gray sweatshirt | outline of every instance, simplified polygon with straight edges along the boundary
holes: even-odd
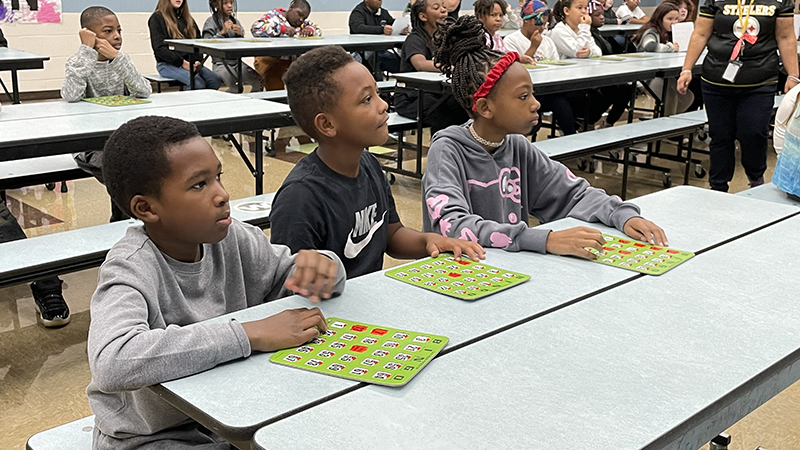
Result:
[[[461,126],[452,126],[437,133],[433,138],[428,155],[427,171],[423,177],[423,231],[440,233],[446,236],[471,240],[488,247],[502,248],[508,251],[528,250],[544,253],[549,229],[528,227],[528,215],[532,215],[543,223],[567,217],[571,217],[590,222],[598,221],[621,230],[629,219],[639,215],[638,207],[590,186],[587,181],[574,175],[567,167],[547,157],[522,135],[508,135],[503,145],[490,154],[473,139],[467,128],[468,124]]]
[[[209,444],[207,448],[229,448],[227,443],[221,443],[197,430],[197,424],[144,387],[198,373],[228,361],[250,356],[249,341],[241,324],[234,320],[217,323],[198,323],[224,314],[254,306],[290,294],[282,285],[294,270],[294,257],[286,246],[272,245],[260,229],[234,220],[225,238],[217,244],[204,244],[201,261],[194,263],[179,262],[163,254],[140,226],[129,228],[125,237],[113,246],[100,270],[97,290],[91,300],[91,321],[88,339],[88,355],[92,378],[86,392],[96,417],[93,449],[156,448],[158,440],[173,439],[168,445],[159,448],[183,448],[189,445]],[[339,271],[334,293],[343,292],[346,274],[341,261],[331,252],[322,252],[338,263]]]
[[[69,102],[76,102],[86,98],[114,95],[123,95],[126,86],[131,96],[145,99],[151,95],[152,89],[150,82],[141,75],[131,61],[129,56],[120,51],[113,61],[98,61],[98,51],[82,44],[77,53],[68,58],[65,66],[66,70],[64,82],[61,91],[62,98]]]
[[[674,46],[670,43],[661,43],[659,34],[653,27],[644,32],[636,47],[637,51],[642,52],[658,52],[660,53],[675,52]]]
[[[205,21],[202,32],[202,38],[207,39],[238,38],[244,37],[244,29],[242,26],[242,35],[236,34],[233,30],[229,30],[225,35],[220,34],[222,28],[218,23],[214,13]],[[238,64],[238,59],[230,59],[226,60],[220,57],[212,56],[212,64],[226,64],[234,67]],[[241,27],[241,23],[233,16],[230,20]]]

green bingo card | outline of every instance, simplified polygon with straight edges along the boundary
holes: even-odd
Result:
[[[433,258],[429,258],[398,267],[385,272],[387,276],[429,290],[465,300],[475,300],[522,283],[529,280],[531,276],[484,264],[482,261],[474,262],[468,259],[456,259],[453,255],[446,254]]]
[[[149,100],[140,99],[126,96],[122,95],[115,95],[113,96],[109,96],[89,98],[84,98],[83,101],[111,107],[132,105],[146,103],[150,103]]]
[[[446,346],[449,340],[447,337],[374,325],[337,318],[327,318],[328,331],[300,347],[278,351],[269,358],[274,363],[357,381],[389,386],[402,386],[407,383]]]
[[[625,239],[614,236],[602,234],[606,242],[602,253],[593,248],[586,248],[599,257],[594,261],[604,264],[653,275],[660,275],[693,257],[695,253],[677,250],[667,247],[658,246],[630,239]]]

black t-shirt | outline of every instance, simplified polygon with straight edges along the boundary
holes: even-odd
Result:
[[[433,59],[433,53],[428,44],[428,39],[422,30],[414,29],[407,37],[402,47],[401,54],[401,59],[400,72],[417,72],[410,60],[412,56],[419,54],[423,55],[426,59],[431,60]]]
[[[361,155],[359,173],[355,179],[337,173],[324,164],[315,151],[301,160],[288,175],[274,198],[270,215],[271,242],[289,246],[293,252],[305,249],[326,249],[335,252],[343,262],[349,278],[381,270],[388,240],[388,225],[400,221],[389,185],[377,160],[367,150]]]
[[[349,24],[350,34],[383,34],[384,32],[381,22],[385,22],[386,25],[392,25],[394,20],[387,10],[381,8],[375,12],[371,11],[364,2],[360,2],[351,13],[349,19]]]
[[[744,48],[740,60],[742,64],[734,83],[722,78],[730,60],[733,49],[740,36],[741,28],[736,0],[706,0],[704,6],[700,8],[700,16],[713,19],[713,32],[707,43],[708,53],[703,64],[703,79],[714,84],[743,86],[776,83],[779,66],[778,47],[775,35],[776,21],[778,17],[792,17],[794,4],[789,0],[755,0],[748,23],[748,32],[758,38],[754,45],[744,42]],[[747,0],[741,0],[743,8],[748,8],[751,2]]]

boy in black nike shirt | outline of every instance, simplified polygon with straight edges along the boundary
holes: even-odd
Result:
[[[387,104],[380,98],[372,74],[340,47],[327,46],[307,52],[292,64],[284,78],[293,118],[302,129],[319,143],[318,148],[295,166],[275,196],[270,217],[272,242],[289,246],[293,252],[303,249],[327,249],[335,252],[343,261],[349,279],[382,269],[384,251],[395,258],[420,258],[428,255],[435,256],[444,251],[451,251],[457,256],[464,254],[475,260],[484,258],[485,252],[477,243],[444,237],[440,234],[424,233],[403,227],[396,210],[390,187],[377,161],[365,148],[385,143],[388,135],[387,120]]]

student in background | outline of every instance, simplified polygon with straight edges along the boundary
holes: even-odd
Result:
[[[629,105],[633,86],[626,84],[608,86],[593,90],[590,104],[589,122],[593,123],[598,121],[610,106],[607,117],[600,124],[601,128],[611,127],[619,120]],[[604,5],[598,0],[589,0],[587,10],[592,20],[592,26],[591,30],[593,39],[604,55],[613,54],[613,45],[601,35],[598,29],[604,25]]]
[[[562,59],[573,58],[587,58],[603,55],[601,50],[594,41],[591,32],[591,19],[586,10],[588,4],[586,0],[557,0],[553,10],[554,18],[557,23],[549,35],[554,42]]]
[[[129,228],[125,236],[111,248],[99,272],[97,288],[91,300],[91,321],[88,338],[88,358],[92,379],[86,392],[95,417],[93,449],[176,448],[231,449],[230,444],[161,399],[146,387],[202,372],[223,363],[250,356],[253,352],[269,352],[302,344],[326,331],[326,321],[318,308],[289,309],[261,320],[242,322],[233,319],[211,323],[206,320],[295,293],[316,302],[342,292],[346,275],[337,256],[330,252],[303,251],[292,255],[287,247],[271,244],[261,229],[230,218],[229,197],[221,182],[222,167],[210,145],[192,124],[170,117],[144,116],[122,125],[106,142],[104,170],[110,195],[128,214],[141,220],[144,224]]]
[[[443,6],[447,13],[447,17],[456,20],[459,16],[461,4],[461,0],[443,0]],[[410,3],[413,5],[413,1]]]
[[[186,0],[158,0],[156,8],[148,21],[151,43],[157,63],[156,67],[158,72],[161,76],[174,79],[190,88],[190,54],[178,52],[169,49],[166,39],[196,39],[202,36],[191,14]],[[204,67],[200,61],[194,61],[195,85],[196,89],[218,89],[221,85],[221,79],[210,70]]]
[[[63,296],[62,287],[63,281],[56,276],[51,276],[32,282],[30,287],[34,300],[37,322],[46,327],[59,327],[68,324],[70,320],[70,313],[69,308]],[[0,203],[0,243],[13,241],[27,238],[16,218],[12,215],[3,199]],[[0,47],[8,47],[8,43],[0,29]]]
[[[521,28],[523,20],[521,11],[524,4],[526,0],[519,0],[516,7],[512,7],[512,3],[509,3],[506,9],[506,13],[504,17],[503,24],[501,28],[511,30],[518,30]]]
[[[382,8],[382,0],[364,0],[352,10],[349,19],[349,26],[350,34],[359,34],[392,35],[395,20],[388,11]],[[400,58],[395,52],[384,50],[377,53],[379,70],[383,72],[395,73],[400,71]],[[365,52],[364,57],[365,61],[360,61],[368,66],[371,62],[374,52]],[[408,26],[405,29],[401,30],[401,34],[409,34]],[[357,59],[362,58],[357,52]]]
[[[139,73],[128,55],[121,51],[122,41],[122,30],[117,17],[112,11],[104,7],[96,6],[85,9],[80,16],[81,29],[79,33],[81,44],[78,52],[69,57],[65,65],[65,76],[61,91],[61,97],[68,102],[77,102],[85,98],[118,95],[128,95],[139,98],[148,98],[153,91],[150,82]],[[102,172],[102,151],[91,151],[72,155],[80,168],[91,174],[100,182],[104,183]],[[111,202],[111,222],[129,218]]]
[[[679,18],[679,22],[692,22],[693,20],[692,16],[694,11],[694,5],[691,1],[687,0],[665,0],[663,1],[674,3],[678,6]]]
[[[268,37],[272,38],[287,37],[302,37],[321,36],[322,32],[315,24],[308,19],[311,12],[311,7],[307,0],[292,0],[287,9],[277,8],[268,12],[252,25],[251,30],[254,37]],[[284,88],[284,84],[282,80],[284,74],[295,57],[290,56],[280,57],[261,56],[255,58],[255,69],[263,79],[265,90],[280,90]]]
[[[630,40],[637,46],[637,51],[665,53],[678,52],[679,44],[671,42],[672,36],[671,28],[673,23],[678,23],[679,17],[678,6],[674,3],[665,1],[658,6],[649,21],[640,28]],[[684,112],[694,100],[693,92],[689,91],[684,94],[677,91],[677,81],[673,78],[666,80],[660,77],[650,81],[649,85],[653,92],[660,94],[663,89],[663,83],[668,82],[666,99],[662,99],[665,103],[664,115],[668,116]]]
[[[235,16],[236,10],[236,0],[210,0],[209,4],[211,15],[205,22],[203,29],[203,37],[207,39],[240,38],[245,35],[241,24]],[[227,60],[214,56],[212,60],[213,71],[231,91],[238,92],[237,82],[238,76],[237,59]],[[242,63],[242,83],[250,86],[252,91],[262,91],[262,83],[260,78],[253,68],[246,64]]]
[[[461,257],[462,252],[475,261],[484,257],[483,249],[476,244],[443,237],[437,234],[420,232],[403,226],[397,213],[389,184],[376,158],[364,149],[385,143],[388,137],[388,105],[379,97],[376,83],[367,69],[356,61],[340,47],[330,46],[315,49],[301,56],[290,68],[286,75],[287,95],[293,117],[303,130],[318,142],[318,148],[299,162],[289,174],[274,198],[270,218],[272,241],[297,249],[329,249],[342,259],[349,279],[382,269],[385,254],[402,259],[436,256],[441,252],[450,251]]]
[[[467,125],[450,127],[434,136],[429,152],[427,169],[423,178],[424,230],[472,240],[483,245],[513,251],[523,250],[595,258],[585,247],[601,250],[605,242],[600,231],[584,227],[553,231],[542,227],[528,228],[528,218],[531,214],[544,223],[566,217],[614,226],[633,238],[660,245],[666,245],[666,238],[662,229],[641,217],[636,206],[590,186],[588,182],[572,174],[568,168],[544,155],[523,136],[538,119],[538,103],[533,94],[533,86],[528,72],[516,59],[516,53],[501,54],[485,47],[483,31],[475,26],[476,18],[465,16],[446,28],[437,39],[436,62],[451,79],[457,100],[474,120]]]
[[[604,24],[614,24],[618,25],[622,23],[621,19],[618,19],[613,9],[614,0],[604,0]]]
[[[411,9],[412,31],[404,42],[401,53],[401,72],[414,72],[418,71],[439,72],[433,62],[433,37],[440,25],[444,23],[447,14],[442,4],[442,0],[416,0]],[[424,93],[424,108],[422,120],[425,126],[430,126],[433,133],[450,125],[465,122],[469,117],[461,110],[451,94],[436,94]],[[394,99],[395,109],[400,115],[417,120],[418,96],[416,89],[397,88]]]
[[[622,24],[632,23],[630,24],[644,24],[650,19],[639,6],[640,0],[624,0],[623,4],[618,7],[616,11],[616,15]]]
[[[521,29],[505,37],[504,42],[508,51],[512,51],[532,58],[534,62],[545,60],[560,60],[556,45],[549,36],[543,34],[550,20],[551,12],[545,3],[538,0],[527,0],[523,5],[521,13],[523,21]],[[568,98],[568,94],[559,93],[542,95],[537,97],[541,105],[540,110],[552,112],[554,119],[565,135],[575,134],[576,128],[573,110]],[[534,127],[533,135],[534,141],[541,124]]]
[[[487,32],[487,45],[496,50],[505,53],[508,51],[505,46],[503,39],[498,32],[502,26],[508,5],[504,0],[476,0],[473,4],[474,14],[481,22],[484,26]]]

